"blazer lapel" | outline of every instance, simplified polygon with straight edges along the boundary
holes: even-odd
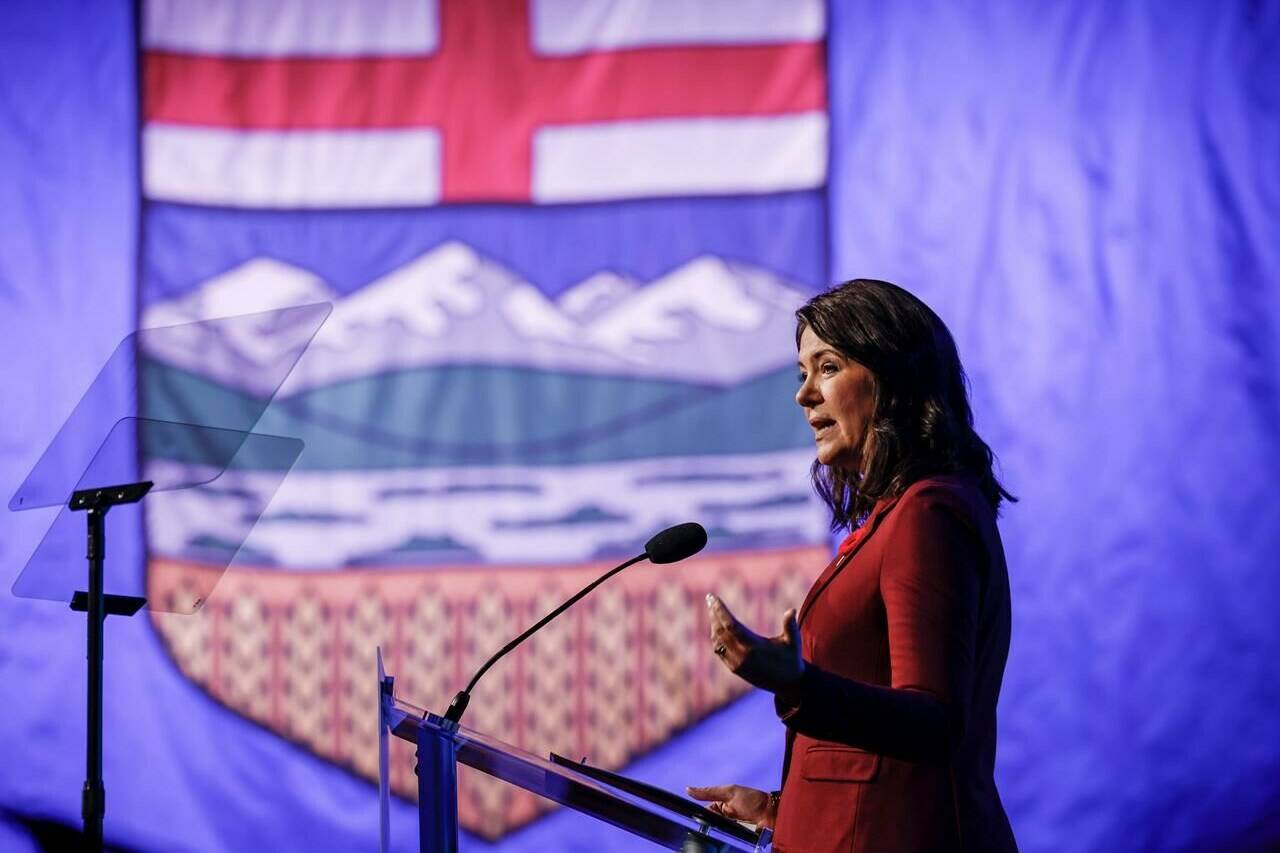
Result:
[[[849,551],[833,560],[813,584],[802,605],[797,617],[797,623],[802,625],[806,616],[818,597],[850,562],[857,553],[875,533],[882,519],[897,502],[898,497],[877,503],[870,519],[866,522],[867,528],[866,533],[857,540]]]

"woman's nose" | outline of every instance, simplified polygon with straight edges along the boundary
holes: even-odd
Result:
[[[803,407],[807,407],[813,405],[816,401],[816,389],[810,379],[806,379],[801,384],[797,390],[795,396],[795,400],[797,404]]]

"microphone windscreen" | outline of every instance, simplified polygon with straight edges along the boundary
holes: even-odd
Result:
[[[653,536],[645,545],[645,552],[651,563],[664,564],[677,562],[699,552],[707,543],[707,533],[699,523],[687,522],[667,528]]]

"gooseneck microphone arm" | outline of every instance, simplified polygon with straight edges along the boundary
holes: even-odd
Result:
[[[457,724],[468,707],[471,692],[481,677],[499,660],[526,639],[604,582],[624,569],[647,558],[656,564],[675,563],[701,550],[707,542],[707,534],[700,525],[690,522],[668,528],[655,535],[646,543],[644,552],[608,571],[564,602],[508,643],[481,666],[464,689],[455,695],[444,715],[444,719]]]
[[[647,558],[648,553],[642,553],[608,571],[553,610],[504,646],[484,663],[471,679],[466,688],[458,693],[451,702],[444,716],[447,721],[458,722],[468,706],[471,692],[481,677],[499,660],[530,636],[589,593],[602,583],[624,569]]]

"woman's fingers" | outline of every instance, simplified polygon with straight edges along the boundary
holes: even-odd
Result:
[[[718,625],[728,628],[733,627],[737,621],[725,605],[713,594],[706,595],[706,602],[713,626]]]
[[[738,666],[746,655],[746,648],[742,639],[736,632],[726,629],[718,628],[713,631],[712,638],[712,650],[715,655],[732,670]]]
[[[736,671],[746,656],[752,635],[744,629],[724,604],[713,594],[707,594],[706,599],[710,624],[710,635],[712,651],[729,669]]]
[[[720,786],[700,787],[689,787],[685,790],[696,800],[707,802],[706,808],[714,813],[733,819],[739,819],[738,810],[732,803],[739,786],[731,785],[724,785]]]
[[[764,815],[768,800],[767,793],[739,785],[722,785],[706,787],[687,787],[687,792],[695,799],[708,802],[707,809],[734,820],[759,821]]]
[[[692,786],[686,788],[687,794],[696,800],[703,801],[725,801],[731,798],[732,794],[732,786],[727,785],[702,787]]]
[[[710,624],[710,633],[713,644],[721,645],[742,644],[741,627],[732,614],[716,596],[709,593],[706,597]]]

